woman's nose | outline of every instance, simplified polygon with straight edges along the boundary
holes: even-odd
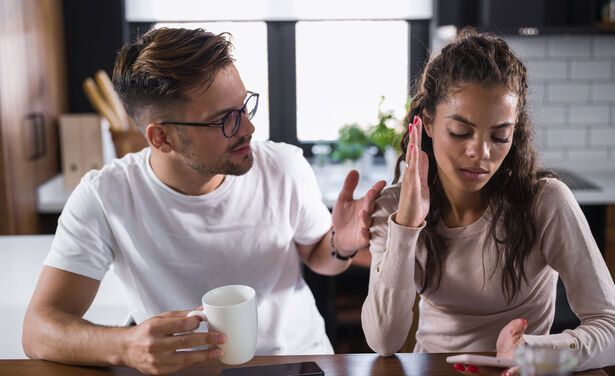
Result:
[[[490,148],[488,142],[481,140],[472,140],[466,149],[466,156],[477,159],[484,160],[489,159],[490,155]]]

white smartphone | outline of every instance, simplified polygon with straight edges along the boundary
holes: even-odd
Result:
[[[511,359],[501,358],[490,356],[481,355],[465,354],[459,354],[461,355],[448,356],[446,359],[447,363],[456,364],[462,364],[478,366],[486,366],[502,368],[507,368],[512,367],[517,365],[516,361]]]

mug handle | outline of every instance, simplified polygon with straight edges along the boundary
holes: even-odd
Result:
[[[203,322],[205,322],[209,332],[209,323],[206,314],[202,311],[197,310],[189,312],[186,317],[198,316],[202,318]],[[198,329],[199,328],[195,329],[198,330]]]

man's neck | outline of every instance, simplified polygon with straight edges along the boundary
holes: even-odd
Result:
[[[195,171],[179,160],[170,158],[164,158],[152,150],[149,162],[155,175],[166,185],[177,192],[187,195],[196,196],[206,194],[211,192],[218,188],[223,182],[226,176],[221,174],[202,174]]]

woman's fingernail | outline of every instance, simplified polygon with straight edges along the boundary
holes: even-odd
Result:
[[[225,342],[225,338],[224,335],[220,334],[219,333],[216,337],[216,339],[217,343],[222,344]]]
[[[412,129],[413,125],[411,123],[409,126],[409,133],[413,132],[412,131]]]
[[[525,326],[527,326],[527,321],[526,320],[522,318],[522,322],[523,321]]]
[[[412,143],[410,146],[410,150],[412,153],[414,145]]]
[[[218,349],[214,351],[214,357],[217,359],[221,358],[225,354],[223,354],[222,350]]]
[[[510,372],[506,372],[505,375],[506,376],[512,376]]]
[[[467,368],[467,371],[471,373],[477,373],[479,372],[479,368],[475,366],[471,365],[470,364]]]
[[[415,126],[418,122],[418,118],[419,120],[418,116],[414,116],[413,123]]]
[[[458,371],[465,372],[465,366],[464,366],[460,364],[455,364],[453,368]]]

